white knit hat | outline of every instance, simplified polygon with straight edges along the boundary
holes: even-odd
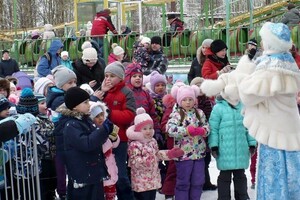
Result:
[[[135,129],[133,130],[137,131],[141,131],[141,127],[142,128],[147,125],[150,124],[154,125],[153,124],[153,121],[149,114],[148,115],[143,107],[141,107],[136,110],[136,114],[137,114],[134,120]]]
[[[92,45],[90,41],[86,41],[82,44],[81,49],[83,50],[87,48],[91,48],[92,46]]]
[[[62,51],[61,53],[61,57],[65,56],[69,57],[69,55],[68,51]]]
[[[34,87],[34,92],[39,94],[43,94],[43,95],[45,94],[45,90],[46,86],[50,84],[54,84],[51,80],[45,77],[42,77],[40,78],[35,82]]]
[[[151,44],[151,39],[147,37],[143,37],[143,39],[141,41],[142,44],[146,44],[145,43]]]
[[[119,55],[124,54],[124,52],[125,52],[123,48],[119,46],[117,46],[113,48],[113,54],[118,56]]]
[[[83,52],[82,59],[84,63],[89,60],[89,61],[93,60],[94,62],[96,59],[96,62],[98,58],[97,57],[97,52],[94,48],[90,47],[91,48],[87,48],[83,50]]]

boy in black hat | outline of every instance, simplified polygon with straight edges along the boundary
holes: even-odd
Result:
[[[62,118],[59,122],[63,130],[64,144],[65,149],[64,154],[65,162],[69,178],[67,196],[68,194],[68,199],[79,199],[100,200],[104,200],[103,180],[108,174],[105,165],[105,160],[102,149],[102,145],[108,138],[113,129],[113,125],[109,119],[106,119],[101,127],[95,127],[93,121],[89,118],[90,110],[90,106],[89,101],[90,95],[84,90],[78,87],[73,87],[67,91],[64,98],[65,104],[59,107],[57,111],[62,114]]]

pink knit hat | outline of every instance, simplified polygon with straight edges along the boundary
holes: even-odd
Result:
[[[189,97],[193,98],[196,103],[197,97],[198,96],[199,96],[200,91],[199,87],[198,87],[195,85],[190,86],[186,85],[182,86],[174,85],[171,90],[171,94],[176,100],[178,105],[181,106],[182,104],[182,100],[187,97]]]
[[[136,110],[136,114],[137,114],[134,120],[135,130],[136,131],[141,131],[141,129],[145,126],[149,124],[152,124],[153,126],[153,121],[151,117],[146,112],[144,108],[142,107],[141,107]]]
[[[165,75],[163,75],[156,71],[153,71],[150,75],[150,80],[151,90],[154,92],[155,85],[159,83],[162,83],[167,84],[167,81]]]

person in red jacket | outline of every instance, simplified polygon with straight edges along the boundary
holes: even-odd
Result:
[[[290,51],[293,57],[294,58],[297,65],[300,70],[300,56],[297,49],[296,48],[294,44],[293,45]]]
[[[125,67],[118,61],[116,61],[106,66],[105,71],[105,77],[102,86],[101,91],[106,93],[103,96],[103,102],[105,102],[110,111],[109,118],[115,125],[119,127],[119,131],[118,134],[120,138],[120,143],[118,147],[113,150],[113,152],[115,155],[116,162],[118,169],[118,180],[116,185],[117,189],[117,198],[120,200],[132,200],[134,199],[130,184],[129,179],[127,172],[127,163],[126,165],[127,157],[128,139],[126,135],[126,129],[131,125],[134,120],[136,108],[136,105],[133,93],[129,88],[125,86]]]
[[[96,40],[100,48],[103,46],[103,40],[105,33],[106,35],[109,29],[113,34],[118,34],[117,30],[116,29],[111,20],[111,16],[110,15],[111,11],[108,9],[104,9],[103,11],[97,12],[92,24],[91,35],[94,40]]]
[[[212,42],[210,48],[206,51],[207,58],[203,64],[202,71],[202,77],[205,79],[217,79],[220,74],[225,73],[226,73],[232,70],[226,54],[227,49],[228,49],[226,45],[222,40],[218,39]]]

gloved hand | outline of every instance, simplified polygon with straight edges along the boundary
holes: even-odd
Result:
[[[167,152],[167,157],[168,155],[169,159],[172,159],[180,157],[184,155],[184,151],[180,148],[179,147],[175,147],[173,148]]]
[[[257,49],[255,48],[253,48],[249,51],[248,56],[250,60],[252,60],[256,53]]]
[[[102,124],[105,129],[108,133],[111,133],[113,131],[114,125],[108,118],[102,123],[104,124]]]
[[[16,119],[15,120],[15,121],[19,134],[21,134],[29,132],[31,130],[31,126],[37,121],[36,117],[29,113],[24,113],[26,114],[22,114],[18,115]]]
[[[215,158],[219,157],[218,156],[218,147],[212,147],[211,152],[212,156]]]
[[[206,130],[202,127],[195,127],[191,125],[188,125],[187,130],[189,135],[190,134],[192,136],[205,136],[206,132]]]
[[[225,73],[230,72],[232,69],[230,65],[228,65],[224,67],[219,71],[219,75]]]
[[[255,146],[251,146],[250,145],[249,150],[251,157],[255,154],[256,150],[256,147]]]
[[[119,127],[115,125],[113,125],[113,130],[109,135],[109,139],[112,141],[110,142],[115,142],[117,140],[118,136]]]

